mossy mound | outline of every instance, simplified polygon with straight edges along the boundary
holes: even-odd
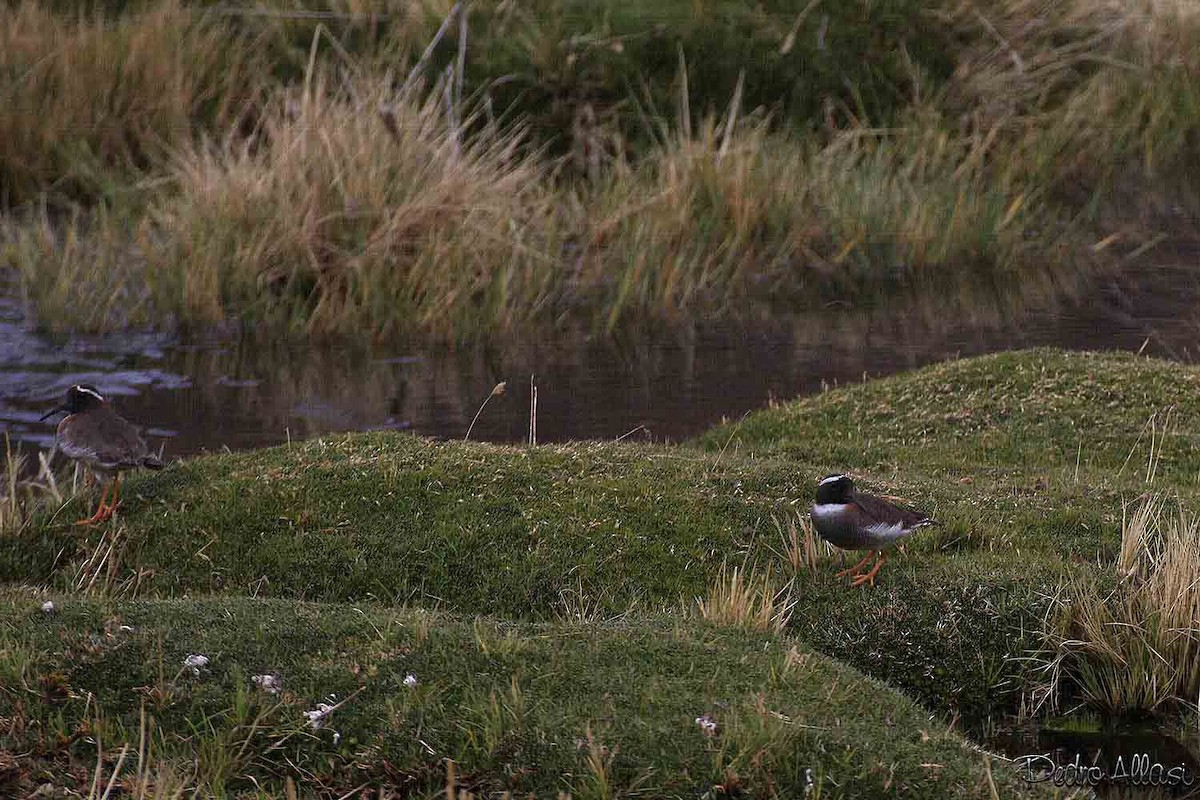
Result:
[[[46,750],[81,730],[115,757],[114,742],[138,741],[139,725],[151,718],[153,748],[162,764],[198,753],[197,777],[215,791],[248,789],[247,773],[274,787],[272,774],[300,772],[333,795],[364,782],[393,784],[420,795],[446,786],[446,759],[455,761],[458,784],[481,794],[504,791],[595,796],[600,787],[655,796],[697,796],[719,784],[751,796],[801,796],[811,784],[825,796],[988,797],[993,779],[1010,796],[1042,796],[929,716],[904,695],[790,640],[660,618],[633,618],[605,623],[513,623],[423,611],[231,597],[186,600],[103,602],[72,596],[55,596],[56,612],[41,611],[42,596],[8,591],[0,602],[0,714],[21,716],[24,734]],[[94,749],[78,739],[65,750],[92,767]],[[345,701],[315,729],[304,713]],[[262,691],[252,678],[267,673],[280,679],[279,694]],[[199,654],[209,660],[193,669],[183,661]],[[709,733],[696,720],[705,717],[717,726]]]

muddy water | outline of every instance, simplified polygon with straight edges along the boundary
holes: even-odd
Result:
[[[1200,248],[1178,247],[1134,274],[1099,283],[1074,303],[1018,312],[981,314],[977,319],[945,318],[934,303],[917,312],[866,313],[838,309],[793,320],[747,327],[696,325],[663,333],[605,339],[516,340],[497,347],[446,348],[413,344],[376,348],[284,345],[266,341],[224,340],[186,341],[149,332],[54,339],[36,332],[29,311],[0,285],[0,430],[26,445],[47,446],[53,427],[37,420],[71,384],[87,381],[113,397],[119,412],[145,426],[150,439],[170,456],[258,447],[333,431],[400,428],[435,437],[462,437],[495,383],[507,381],[508,391],[490,402],[472,431],[472,439],[523,442],[529,434],[531,379],[537,387],[537,440],[610,439],[625,435],[662,441],[686,438],[723,419],[831,385],[899,372],[944,359],[1028,346],[1134,350],[1190,362],[1200,350]]]

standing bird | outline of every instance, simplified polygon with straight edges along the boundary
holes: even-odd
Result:
[[[835,474],[826,477],[819,482],[816,503],[811,510],[813,525],[822,538],[841,549],[870,551],[863,559],[852,567],[837,573],[837,577],[852,576],[852,587],[868,582],[873,587],[876,575],[887,558],[886,552],[901,540],[919,529],[936,523],[923,514],[899,507],[881,498],[856,491],[852,480],[847,475]],[[878,559],[870,571],[864,574],[860,571],[877,552]]]
[[[43,421],[60,412],[66,412],[67,416],[58,425],[54,445],[70,459],[86,464],[102,483],[112,476],[112,498],[106,503],[109,487],[104,487],[99,506],[93,516],[76,521],[77,525],[94,525],[109,519],[119,504],[119,481],[121,471],[141,466],[156,469],[163,469],[164,463],[149,452],[146,444],[135,426],[115,413],[108,402],[92,385],[76,385],[68,389],[62,404],[43,415]]]

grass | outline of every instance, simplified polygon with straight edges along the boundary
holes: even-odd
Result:
[[[988,488],[1018,468],[1030,484],[1021,489],[1022,501],[1043,504],[1038,495],[1064,499],[1078,486],[1104,494],[1122,489],[1137,495],[1149,486],[1168,485],[1189,497],[1200,457],[1193,443],[1200,414],[1200,375],[1188,367],[1127,354],[1069,354],[1048,349],[947,362],[919,371],[789,403],[712,430],[700,437],[700,445],[709,451],[818,460],[827,471],[836,467],[881,475],[905,487],[902,470],[913,464],[941,479],[927,490],[943,497],[993,494]],[[1120,504],[1112,506],[1107,519],[1114,529],[1120,518]],[[1152,451],[1154,470],[1147,471]]]
[[[55,765],[65,779],[72,765],[102,765],[111,776],[122,744],[148,738],[164,768],[193,764],[198,787],[212,793],[249,788],[242,774],[255,774],[272,796],[282,796],[280,774],[305,774],[307,787],[337,794],[356,786],[381,784],[430,797],[446,783],[446,759],[454,761],[457,785],[479,794],[504,790],[545,796],[568,790],[573,797],[613,796],[638,789],[661,797],[734,782],[753,796],[802,793],[811,770],[826,796],[854,796],[888,790],[907,796],[986,797],[984,757],[902,695],[815,652],[756,633],[644,617],[636,624],[518,623],[424,611],[230,597],[142,601],[100,601],[65,595],[52,616],[31,605],[25,593],[9,593],[0,604],[0,663],[7,673],[0,699],[8,714],[19,706],[23,737],[39,752],[58,753]],[[255,689],[250,677],[266,669],[282,674],[283,690],[273,696]],[[1012,796],[1044,796],[1036,787],[1022,787],[1013,774],[996,777]],[[304,715],[321,703],[342,704],[315,729]],[[197,674],[179,666],[190,653],[210,657]],[[718,726],[709,736],[693,719],[708,714]],[[104,741],[107,756],[97,757],[92,741]],[[50,656],[49,651],[81,654],[82,658]],[[896,732],[875,739],[881,727]],[[137,774],[130,757],[126,774]]]
[[[1197,546],[1197,521],[1182,509],[1168,510],[1162,498],[1148,496],[1134,507],[1123,522],[1121,552],[1115,566],[1119,581],[1115,588],[1105,591],[1082,579],[1070,582],[1046,624],[1054,658],[1045,665],[1050,681],[1044,692],[1053,702],[1060,684],[1077,685],[1090,705],[1110,713],[1151,712],[1200,698],[1200,581],[1200,550]]]
[[[834,307],[930,306],[943,316],[976,313],[984,304],[1040,302],[1070,294],[1126,256],[1139,263],[1162,229],[1175,232],[1198,207],[1185,167],[1196,156],[1200,22],[1180,3],[1061,3],[1046,13],[1032,0],[918,4],[908,0],[829,8],[788,0],[762,4],[548,0],[533,3],[417,4],[404,12],[362,3],[266,4],[240,14],[172,0],[97,4],[95,14],[73,17],[28,1],[7,6],[13,100],[0,114],[14,148],[0,169],[11,189],[0,234],[0,263],[16,270],[45,327],[117,329],[131,325],[202,328],[236,319],[301,336],[389,337],[417,333],[450,340],[514,334],[532,326],[610,331],[618,326],[704,318],[759,318]],[[58,90],[76,69],[95,75],[100,91]]]
[[[798,601],[790,596],[789,586],[777,588],[773,585],[769,569],[761,576],[752,569],[743,573],[737,566],[727,571],[723,565],[707,596],[696,600],[696,611],[701,618],[714,624],[745,627],[754,630],[779,634],[785,630],[791,618],[792,609]]]
[[[1016,274],[1029,298],[1058,292],[1076,283],[1083,271],[1058,254],[1031,268],[1035,244],[1062,234],[1026,186],[997,182],[985,168],[986,136],[961,142],[932,114],[885,134],[852,129],[822,146],[798,144],[730,108],[724,117],[666,132],[662,145],[587,187],[562,186],[542,162],[523,151],[519,131],[487,127],[463,141],[460,118],[445,111],[441,91],[394,93],[385,81],[314,74],[305,91],[276,94],[260,133],[266,143],[252,149],[237,141],[182,151],[171,170],[172,191],[149,200],[144,212],[99,211],[55,225],[44,213],[40,222],[8,226],[7,255],[48,326],[106,328],[171,321],[194,328],[240,320],[310,336],[387,337],[415,331],[442,338],[467,338],[576,321],[598,330],[663,318],[760,316],[814,308],[852,296],[856,306],[870,306],[884,298],[940,290],[941,307],[968,309],[1010,293],[1002,286]]]
[[[915,24],[916,0],[893,0],[877,6],[803,14],[805,2],[778,0],[753,9],[729,0],[696,5],[675,1],[650,8],[625,0],[602,3],[548,0],[521,6],[491,0],[471,4],[464,26],[448,1],[406,4],[346,2],[264,3],[248,9],[216,9],[182,0],[88,3],[89,9],[23,0],[6,5],[3,71],[14,79],[0,124],[11,147],[0,170],[10,191],[6,203],[35,198],[41,188],[80,198],[102,196],[140,169],[162,164],[171,147],[188,143],[190,127],[224,137],[230,127],[259,111],[252,102],[260,91],[303,83],[314,56],[333,68],[352,57],[378,76],[430,48],[419,73],[430,80],[455,67],[467,95],[487,93],[498,112],[516,106],[529,120],[539,142],[581,152],[592,137],[610,138],[609,126],[628,139],[644,133],[642,103],[671,115],[680,54],[694,65],[697,109],[722,108],[744,71],[748,104],[779,108],[790,120],[813,120],[830,101],[883,119],[902,103],[914,65],[943,74],[951,68],[933,29]],[[72,76],[87,73],[90,92]],[[443,20],[450,23],[441,37],[433,38]]]
[[[88,536],[69,526],[84,498],[32,512],[32,522],[0,539],[0,578],[11,604],[0,650],[9,663],[3,685],[58,685],[116,726],[109,753],[135,738],[143,693],[173,770],[193,735],[227,755],[264,707],[245,708],[252,675],[282,673],[291,705],[245,748],[252,761],[222,775],[311,775],[347,788],[382,773],[355,774],[348,763],[404,765],[389,777],[436,792],[446,781],[445,757],[456,762],[455,780],[473,791],[574,774],[557,788],[587,796],[683,786],[803,787],[811,769],[826,792],[885,785],[922,797],[913,764],[950,764],[939,756],[885,757],[868,765],[826,738],[817,714],[863,720],[850,695],[893,722],[862,754],[937,735],[931,721],[899,723],[898,691],[976,738],[1033,706],[1056,646],[1052,621],[1065,587],[1095,585],[1099,599],[1121,588],[1115,572],[1135,568],[1138,606],[1092,604],[1090,612],[1145,615],[1174,597],[1176,589],[1142,552],[1167,552],[1132,541],[1125,505],[1149,489],[1194,502],[1195,369],[1149,359],[1040,350],[954,362],[777,406],[676,447],[609,443],[508,447],[380,433],[338,436],[260,451],[200,458],[129,478],[117,522]],[[847,561],[816,540],[803,517],[818,478],[836,469],[850,470],[863,488],[901,497],[944,523],[908,542],[869,589],[852,591],[833,575]],[[1088,698],[1088,665],[1115,678],[1107,692],[1135,694],[1131,679],[1092,657],[1116,649],[1128,660],[1137,637],[1112,636],[1061,661],[1059,696]],[[857,671],[819,711],[792,685],[811,665],[840,663]],[[304,729],[302,712],[338,702],[367,687],[333,715],[343,747],[374,747],[364,759],[331,756],[324,734]],[[41,751],[58,759],[85,715],[42,711]],[[1190,638],[1169,633],[1188,612],[1177,608],[1151,645],[1184,676]],[[486,659],[527,665],[551,658],[544,687]],[[37,691],[6,694],[11,719],[28,719]],[[295,729],[288,743],[322,750],[285,750],[302,772],[289,772],[269,745]],[[1189,683],[1170,691],[1175,699],[1154,706],[1168,720],[1191,701]],[[198,683],[181,662],[192,652],[211,658]],[[730,681],[736,671],[740,701],[699,690]],[[557,663],[546,651],[576,640],[587,650]],[[961,780],[950,786],[987,786],[978,759]],[[404,704],[427,690],[442,699],[423,712]],[[697,735],[695,752],[666,732],[671,724]],[[423,641],[440,636],[446,655],[426,660]],[[775,685],[797,704],[785,708],[772,699]],[[701,669],[697,646],[718,637]],[[821,692],[843,682],[824,673]],[[696,720],[716,721],[715,739]],[[397,685],[413,672],[417,691]],[[52,597],[59,614],[39,610]]]
[[[30,473],[30,457],[13,446],[6,434],[3,467],[0,474],[0,535],[18,535],[30,525],[37,510],[49,504],[62,505],[66,496],[76,493],[74,484],[60,488],[58,478],[51,468],[49,458],[43,453],[38,453],[36,472]]]
[[[973,310],[982,297],[1004,297],[998,286],[1009,276],[1021,274],[1029,297],[1050,295],[1046,280],[1071,284],[1078,271],[1050,240],[1063,235],[1051,222],[1054,213],[1030,196],[1035,188],[999,178],[987,168],[989,136],[954,135],[934,109],[917,109],[889,131],[851,127],[818,145],[771,132],[761,119],[739,120],[736,102],[723,116],[673,130],[635,166],[619,167],[601,187],[582,201],[591,221],[580,262],[584,285],[603,290],[595,305],[607,310],[606,323],[611,327],[624,315],[688,319],[701,315],[768,315],[844,302],[860,309],[937,289],[943,305]],[[1030,269],[1034,249],[1044,260],[1039,269]]]
[[[1195,189],[1186,178],[1178,179],[1177,170],[1197,153],[1200,100],[1195,81],[1200,67],[1194,46],[1200,38],[1200,21],[1188,3],[1143,0],[1127,3],[1070,2],[1049,6],[1028,0],[997,0],[978,14],[968,11],[957,20],[975,32],[975,46],[965,51],[959,70],[964,79],[954,87],[964,108],[971,107],[1013,129],[1020,143],[1014,164],[1041,172],[1055,191],[1080,199],[1080,190],[1103,192],[1135,205],[1136,213],[1124,212],[1125,222],[1138,213],[1152,215],[1165,194],[1194,199]],[[1157,187],[1141,198],[1134,187]],[[1041,15],[1045,24],[1029,25],[1032,14]]]
[[[154,3],[138,15],[110,16],[102,14],[55,15],[40,3],[23,0],[0,7],[0,76],[4,76],[0,105],[0,137],[6,144],[0,156],[0,206],[21,204],[47,191],[58,197],[90,199],[135,192],[133,185],[175,148],[191,142],[195,125],[220,131],[232,127],[254,104],[258,73],[264,68],[251,41],[242,41],[214,17],[193,14],[177,2]]]
[[[520,292],[536,292],[544,265],[523,242],[547,211],[539,187],[539,167],[517,151],[518,136],[511,132],[461,143],[457,127],[440,112],[438,93],[419,100],[391,92],[384,82],[357,82],[344,89],[334,87],[330,76],[315,74],[306,92],[276,94],[260,133],[266,144],[251,150],[240,144],[198,147],[178,154],[173,178],[178,191],[150,205],[140,222],[104,214],[89,221],[98,234],[70,232],[62,244],[44,226],[17,239],[18,261],[34,294],[53,307],[72,306],[93,295],[97,275],[127,289],[120,303],[92,304],[93,325],[148,323],[169,314],[194,325],[221,323],[234,314],[318,333],[346,333],[360,328],[386,336],[400,321],[434,331],[477,314],[487,317],[512,315],[511,306],[536,304],[538,297],[523,298]],[[132,224],[139,229],[134,244],[110,232]],[[93,242],[96,248],[71,246],[80,241]]]

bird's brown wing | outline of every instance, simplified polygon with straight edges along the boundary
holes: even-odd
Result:
[[[95,413],[84,416],[71,415],[60,423],[56,439],[59,448],[68,457],[94,463],[107,468],[130,468],[140,465],[148,453],[147,447],[136,427],[110,410],[108,413]]]
[[[872,495],[856,492],[852,500],[873,523],[881,523],[889,525],[901,524],[905,528],[909,528],[930,520],[927,515],[895,505],[881,498]]]

